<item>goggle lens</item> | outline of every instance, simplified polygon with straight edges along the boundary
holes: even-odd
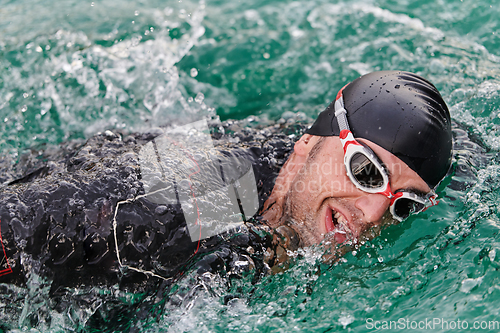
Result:
[[[383,187],[384,183],[384,179],[381,172],[377,167],[368,157],[363,154],[359,153],[355,153],[352,157],[350,161],[350,167],[353,175],[357,182],[364,187],[371,189],[379,188]]]
[[[416,201],[409,198],[398,198],[394,203],[394,211],[396,215],[402,219],[406,218],[411,214],[415,212],[419,212],[425,208],[425,204]]]

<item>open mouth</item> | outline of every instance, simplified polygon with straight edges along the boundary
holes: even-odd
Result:
[[[328,206],[326,213],[326,217],[325,221],[326,229],[328,233],[334,233],[334,238],[337,244],[341,244],[345,242],[349,238],[352,233],[348,226],[348,222],[346,218],[345,218],[343,214],[329,207]]]

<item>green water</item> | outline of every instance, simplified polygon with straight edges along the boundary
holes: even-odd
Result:
[[[133,321],[140,331],[221,331],[337,332],[342,330],[360,332],[378,331],[368,323],[400,320],[412,322],[446,320],[449,326],[465,320],[471,332],[474,322],[500,321],[499,235],[500,141],[500,8],[495,1],[319,1],[124,1],[116,2],[92,1],[0,0],[0,149],[3,163],[15,163],[30,147],[41,148],[76,138],[84,138],[106,129],[138,131],[160,123],[186,123],[208,115],[240,119],[254,115],[275,120],[296,113],[300,117],[313,117],[326,106],[345,83],[372,70],[404,69],[424,75],[438,87],[448,104],[453,119],[465,125],[466,131],[482,144],[487,153],[479,154],[479,147],[455,151],[455,170],[468,170],[469,175],[458,172],[440,187],[441,203],[431,210],[385,230],[380,237],[350,254],[332,268],[315,262],[318,252],[311,248],[299,256],[290,270],[251,285],[251,277],[200,292],[189,305],[159,309],[160,317]],[[78,329],[74,313],[51,313],[34,324],[25,314],[43,310],[26,301],[11,320],[18,323],[18,330],[53,331]],[[228,302],[222,302],[227,295],[235,296]],[[433,331],[446,331],[440,324]]]

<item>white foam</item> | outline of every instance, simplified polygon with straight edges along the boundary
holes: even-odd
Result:
[[[343,24],[339,17],[347,14],[351,15],[355,13],[370,14],[383,21],[402,24],[408,28],[417,31],[424,32],[435,39],[441,39],[445,34],[437,28],[425,26],[422,21],[404,14],[397,14],[385,9],[368,4],[350,3],[331,4],[326,4],[315,8],[308,17],[308,20],[314,28],[321,28],[324,23],[330,26],[337,26]]]
[[[470,293],[472,289],[478,286],[482,283],[483,277],[478,277],[480,278],[470,278],[464,279],[461,283],[460,291],[466,293]]]

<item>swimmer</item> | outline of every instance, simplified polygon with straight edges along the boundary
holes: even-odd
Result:
[[[155,137],[154,133],[130,135],[124,138],[110,131],[95,136],[69,154],[7,184],[0,192],[0,283],[24,284],[38,275],[49,278],[52,293],[57,293],[69,286],[120,284],[120,288],[136,292],[150,288],[154,291],[159,280],[169,286],[184,270],[187,262],[195,261],[199,272],[215,272],[223,269],[232,274],[255,267],[256,276],[286,261],[286,250],[318,244],[325,240],[337,244],[375,237],[373,230],[380,227],[392,216],[397,222],[436,203],[434,188],[446,174],[450,165],[452,143],[449,111],[436,88],[423,78],[411,73],[390,71],[370,73],[354,81],[341,90],[336,99],[295,144],[291,153],[292,139],[275,126],[248,139],[248,133],[253,129],[238,129],[229,121],[226,131],[241,135],[241,144],[235,148],[223,139],[217,144],[223,157],[245,158],[251,162],[255,171],[263,221],[275,230],[274,235],[250,229],[266,227],[247,223],[248,231],[238,231],[235,236],[217,236],[193,242],[188,232],[181,205],[153,202],[144,196],[144,176],[139,167],[137,152]],[[283,161],[289,158],[281,169],[273,160]],[[119,202],[133,198],[117,209]],[[266,137],[260,142],[255,138]]]
[[[437,196],[433,191],[449,170],[452,156],[452,137],[449,111],[439,92],[430,82],[415,74],[399,71],[381,71],[365,75],[348,84],[340,90],[335,100],[320,114],[315,122],[295,144],[293,152],[279,173],[273,191],[265,203],[262,216],[273,229],[283,226],[291,227],[300,237],[300,246],[309,246],[327,240],[335,244],[354,243],[375,237],[374,231],[390,220],[398,222],[435,204]]]

